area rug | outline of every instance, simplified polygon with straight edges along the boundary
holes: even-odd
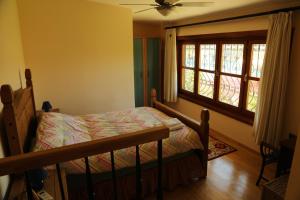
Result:
[[[209,139],[209,145],[208,156],[208,160],[211,160],[222,156],[233,152],[237,150],[233,147],[215,138],[210,136]]]

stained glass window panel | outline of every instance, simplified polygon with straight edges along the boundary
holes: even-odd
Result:
[[[194,70],[188,69],[182,69],[182,89],[192,92],[194,91]]]
[[[195,66],[195,45],[191,44],[187,45],[183,45],[183,57],[182,61],[183,63],[181,64],[185,67],[194,68]]]
[[[250,73],[251,77],[253,77],[260,78],[261,76],[262,69],[264,58],[266,46],[266,44],[254,44],[252,45],[251,54],[251,58]]]
[[[222,46],[221,71],[225,73],[235,74],[240,75],[242,74],[243,62],[243,58],[244,44],[223,44]]]
[[[241,78],[234,77],[230,76],[221,75],[220,80],[219,97],[219,101],[230,105],[238,107],[239,103],[240,91],[241,82]]]
[[[247,110],[252,111],[250,112],[255,112],[256,110],[257,100],[258,96],[259,82],[259,81],[250,80],[248,83],[247,101]]]
[[[201,72],[200,70],[199,75],[199,80],[198,93],[199,95],[207,97],[212,99],[214,94],[214,81],[215,77],[214,73],[205,72]]]
[[[200,65],[200,69],[202,69],[214,71],[215,69],[216,51],[216,45],[214,44],[201,44],[200,47]]]

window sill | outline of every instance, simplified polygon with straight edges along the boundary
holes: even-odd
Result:
[[[254,118],[254,114],[249,112],[244,112],[240,111],[237,107],[236,109],[232,107],[222,103],[215,103],[217,102],[212,103],[207,100],[206,101],[202,100],[202,98],[196,96],[192,96],[192,94],[186,94],[182,92],[179,92],[178,96],[186,100],[196,104],[207,108],[227,116],[234,119],[252,126],[253,124]]]

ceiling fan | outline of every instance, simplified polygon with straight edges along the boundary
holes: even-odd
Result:
[[[139,13],[153,9],[156,9],[161,15],[166,16],[171,12],[173,8],[178,7],[205,7],[214,4],[214,2],[177,2],[180,0],[155,0],[155,3],[153,4],[119,4],[122,5],[139,6],[143,5],[147,6],[151,6],[151,8],[140,10],[134,13]]]

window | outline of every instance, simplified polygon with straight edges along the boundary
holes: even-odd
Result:
[[[219,34],[185,37],[178,37],[178,49],[179,95],[181,97],[240,120],[252,124],[257,102],[259,82],[261,76],[262,68],[266,46],[265,42],[266,38],[266,31],[256,31],[254,32],[246,32],[226,34]]]
[[[194,80],[195,74],[194,70],[195,66],[195,45],[193,44],[186,44],[182,46],[183,52],[182,58],[183,63],[182,64],[182,88],[187,91],[193,92],[194,90]]]
[[[259,84],[259,80],[261,76],[262,68],[264,57],[266,45],[264,44],[252,44],[251,47],[250,69],[247,87],[247,101],[246,108],[248,111],[255,112],[256,108]]]
[[[199,64],[200,62],[198,71],[199,69],[198,91],[198,95],[199,95],[212,99],[214,94],[214,86],[215,72],[214,74],[215,69],[216,49],[216,45],[214,44],[200,44],[199,49],[200,47]]]

